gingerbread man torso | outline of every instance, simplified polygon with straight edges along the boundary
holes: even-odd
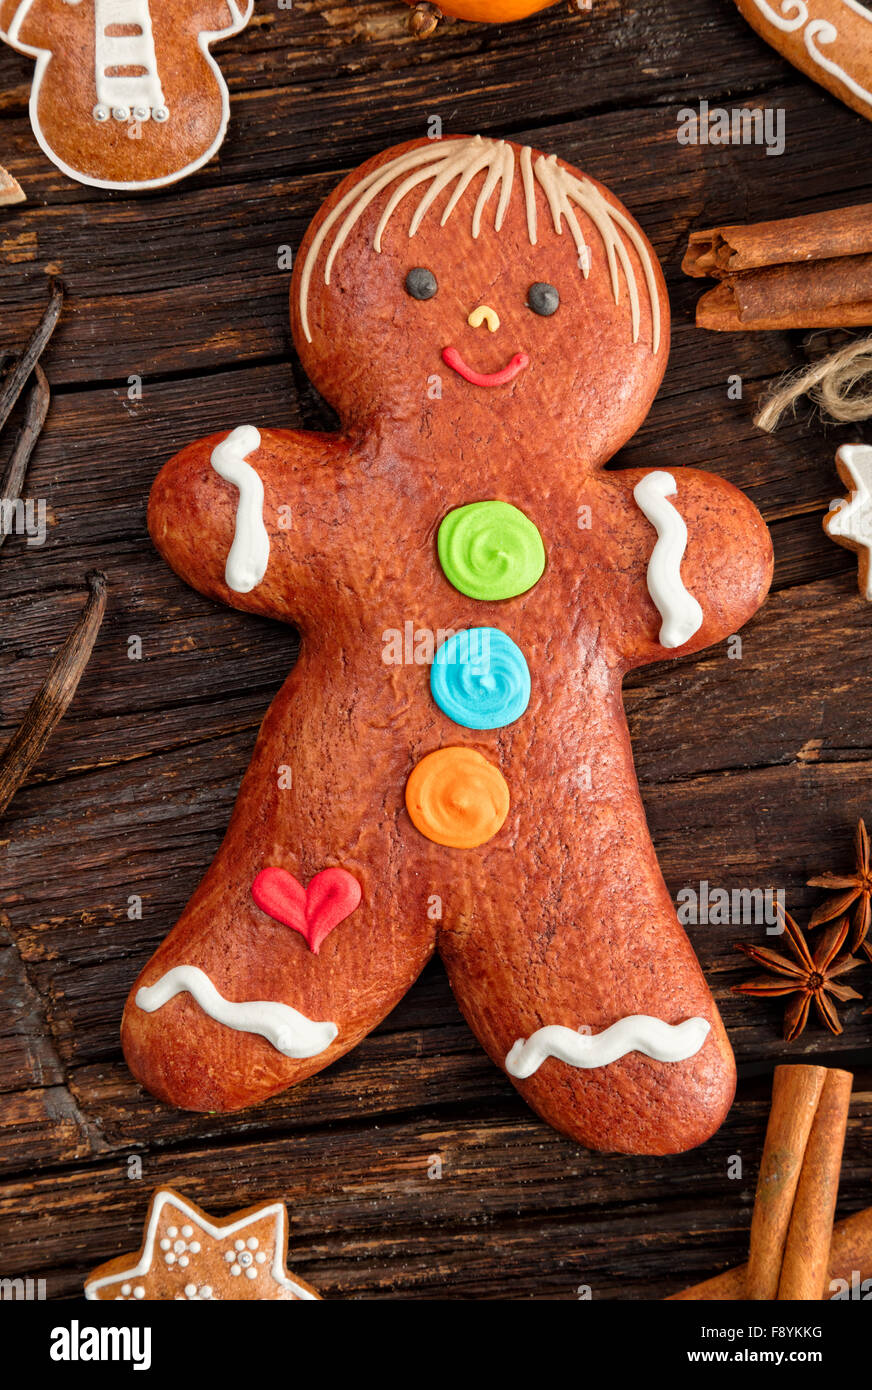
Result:
[[[618,204],[584,176],[502,142],[448,141],[399,148],[351,175],[314,221],[297,261],[293,296],[296,339],[309,375],[341,412],[345,432],[336,438],[241,426],[190,446],[167,465],[153,489],[149,525],[160,549],[183,577],[211,596],[300,625],[302,657],[268,713],[222,849],[180,922],[137,981],[125,1014],[124,1045],[133,1070],[161,1097],[195,1108],[230,1109],[283,1089],[352,1048],[404,993],[438,944],[462,1010],[487,1050],[545,1119],[591,1146],[657,1153],[692,1146],[718,1126],[733,1095],[733,1062],[720,1020],[660,876],[638,794],[620,695],[628,668],[726,637],[755,610],[767,587],[772,558],[764,525],[748,501],[722,480],[686,469],[604,473],[601,466],[644,417],[664,367],[666,302],[653,253]]]

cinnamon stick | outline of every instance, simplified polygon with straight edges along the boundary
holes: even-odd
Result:
[[[682,268],[691,276],[710,276],[722,283],[701,298],[696,311],[696,325],[715,331],[743,331],[800,328],[869,326],[872,322],[872,203],[828,212],[743,226],[729,225],[691,233]]]
[[[805,1065],[783,1066],[775,1068],[771,1108],[758,1180],[751,1226],[749,1259],[746,1276],[746,1297],[751,1300],[772,1300],[776,1298],[793,1203],[808,1142],[826,1076],[826,1068]]]
[[[790,1222],[778,1290],[778,1301],[821,1300],[826,1286],[834,1215],[837,1198],[853,1079],[850,1073],[834,1069],[827,1072],[807,1146]]]
[[[825,212],[747,225],[727,225],[691,233],[682,268],[690,276],[720,276],[759,267],[872,253],[872,203]]]
[[[832,1288],[834,1284],[841,1283],[851,1290],[856,1282],[872,1279],[872,1208],[868,1208],[840,1221],[833,1227],[824,1297],[839,1291]],[[673,1294],[666,1301],[713,1301],[742,1300],[746,1298],[746,1280],[747,1264],[721,1273],[707,1280]]]
[[[106,603],[106,578],[102,573],[92,572],[87,575],[89,595],[74,628],[52,661],[46,680],[32,702],[20,726],[0,756],[0,817],[4,813],[14,795],[40,756],[51,734],[72,700],[88,661],[103,619]]]
[[[702,296],[696,307],[697,327],[723,332],[778,330],[797,328],[846,328],[872,326],[872,260],[872,256],[798,266],[782,266],[750,272],[726,279]]]

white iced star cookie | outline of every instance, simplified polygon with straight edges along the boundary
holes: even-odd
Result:
[[[840,478],[852,490],[848,499],[837,498],[830,503],[830,508],[822,524],[828,536],[839,544],[855,551],[858,556],[858,584],[860,592],[867,601],[872,601],[872,568],[870,562],[872,543],[872,445],[841,445],[836,454],[836,465]]]
[[[247,1209],[222,1219],[214,1219],[170,1188],[157,1188],[151,1199],[143,1243],[138,1255],[123,1255],[99,1267],[84,1284],[88,1300],[116,1301],[139,1300],[209,1301],[238,1300],[318,1301],[318,1292],[285,1270],[288,1230],[286,1207],[278,1202]]]

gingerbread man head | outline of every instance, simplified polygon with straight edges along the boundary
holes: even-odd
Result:
[[[295,342],[314,382],[343,417],[337,436],[265,429],[241,420],[186,448],[164,468],[153,489],[148,520],[158,548],[187,582],[225,603],[298,623],[303,638],[301,660],[268,712],[222,848],[182,918],[133,986],[122,1030],[130,1067],[159,1097],[195,1109],[229,1109],[253,1103],[318,1070],[355,1045],[394,1005],[438,946],[462,1011],[489,1054],[546,1120],[591,1147],[665,1153],[698,1144],[720,1124],[734,1093],[733,1059],[719,1016],[663,884],[641,806],[621,700],[621,678],[630,667],[707,646],[734,632],[762,602],[771,576],[771,548],[764,523],[747,499],[721,479],[689,469],[605,471],[604,463],[643,418],[665,367],[668,307],[654,251],[609,191],[557,159],[501,141],[460,138],[399,146],[351,174],[316,216],[297,257],[292,295]]]
[[[32,126],[40,146],[56,166],[73,179],[93,186],[134,191],[169,184],[196,170],[216,153],[223,140],[229,115],[228,89],[208,46],[243,29],[251,17],[254,0],[0,0],[0,38],[37,61],[30,104]]]
[[[644,419],[659,384],[668,354],[668,306],[659,265],[647,240],[623,207],[602,186],[557,160],[505,142],[476,138],[415,142],[372,160],[340,185],[310,229],[297,256],[291,303],[295,343],[309,376],[350,427],[380,422],[383,416],[407,421],[410,434],[434,430],[454,452],[466,436],[470,398],[488,413],[499,434],[499,446],[563,471],[568,451],[577,470],[596,466],[616,451]]]

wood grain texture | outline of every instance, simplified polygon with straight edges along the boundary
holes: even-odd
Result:
[[[66,718],[0,826],[0,1099],[0,1275],[47,1275],[50,1296],[74,1296],[95,1264],[136,1246],[151,1187],[166,1180],[218,1214],[278,1194],[291,1203],[291,1266],[329,1297],[575,1298],[586,1284],[596,1297],[656,1298],[743,1261],[774,1063],[809,1059],[856,1073],[838,1215],[870,1205],[872,1116],[872,1020],[850,1005],[840,1039],[812,1027],[789,1049],[779,1040],[780,1006],[728,993],[749,970],[731,944],[766,928],[709,924],[689,928],[738,1055],[740,1095],[723,1131],[704,1148],[670,1161],[588,1155],[538,1123],[472,1040],[435,963],[379,1030],[333,1069],[255,1110],[224,1118],[170,1112],[139,1090],[120,1061],[117,1026],[128,986],[179,913],[219,843],[263,713],[295,658],[292,630],[222,610],[186,588],[161,564],[144,531],[147,490],[162,461],[191,439],[238,421],[240,402],[259,424],[330,428],[330,415],[302,376],[288,344],[287,272],[276,269],[280,246],[298,247],[308,221],[341,174],[384,146],[422,133],[433,114],[450,130],[514,135],[557,151],[609,184],[643,224],[665,265],[675,319],[670,369],[647,422],[618,458],[621,467],[706,466],[747,491],[773,528],[777,574],[772,598],[743,633],[740,660],[723,647],[633,675],[625,694],[645,806],[668,886],[781,887],[800,919],[819,897],[803,883],[822,868],[850,868],[853,821],[870,811],[869,607],[857,595],[854,558],[825,539],[820,519],[838,491],[834,449],[861,434],[800,417],[766,437],[750,423],[759,392],[776,373],[805,363],[801,334],[706,335],[692,325],[700,287],[678,270],[691,228],[804,213],[871,199],[867,123],[799,76],[749,30],[728,0],[646,0],[635,8],[605,0],[585,19],[555,8],[514,27],[448,26],[426,44],[408,39],[400,0],[297,1],[289,12],[261,0],[253,25],[221,50],[232,97],[231,129],[219,159],[172,192],[131,200],[68,183],[38,152],[26,115],[31,63],[0,49],[0,161],[20,181],[29,201],[0,212],[0,350],[24,343],[44,309],[48,266],[61,270],[69,299],[44,361],[55,396],[30,469],[27,494],[47,500],[48,538],[41,548],[10,535],[0,555],[0,742],[11,734],[75,617],[86,570],[107,570],[111,599],[94,656]],[[703,96],[731,107],[760,101],[785,110],[787,152],[775,159],[756,146],[679,146],[676,112]],[[728,399],[727,378],[742,376],[743,399]],[[128,1178],[128,1156],[142,1158],[142,1180]],[[851,977],[869,997],[872,969]],[[129,638],[141,638],[142,660],[129,660]],[[142,399],[129,399],[129,377],[142,379]]]

